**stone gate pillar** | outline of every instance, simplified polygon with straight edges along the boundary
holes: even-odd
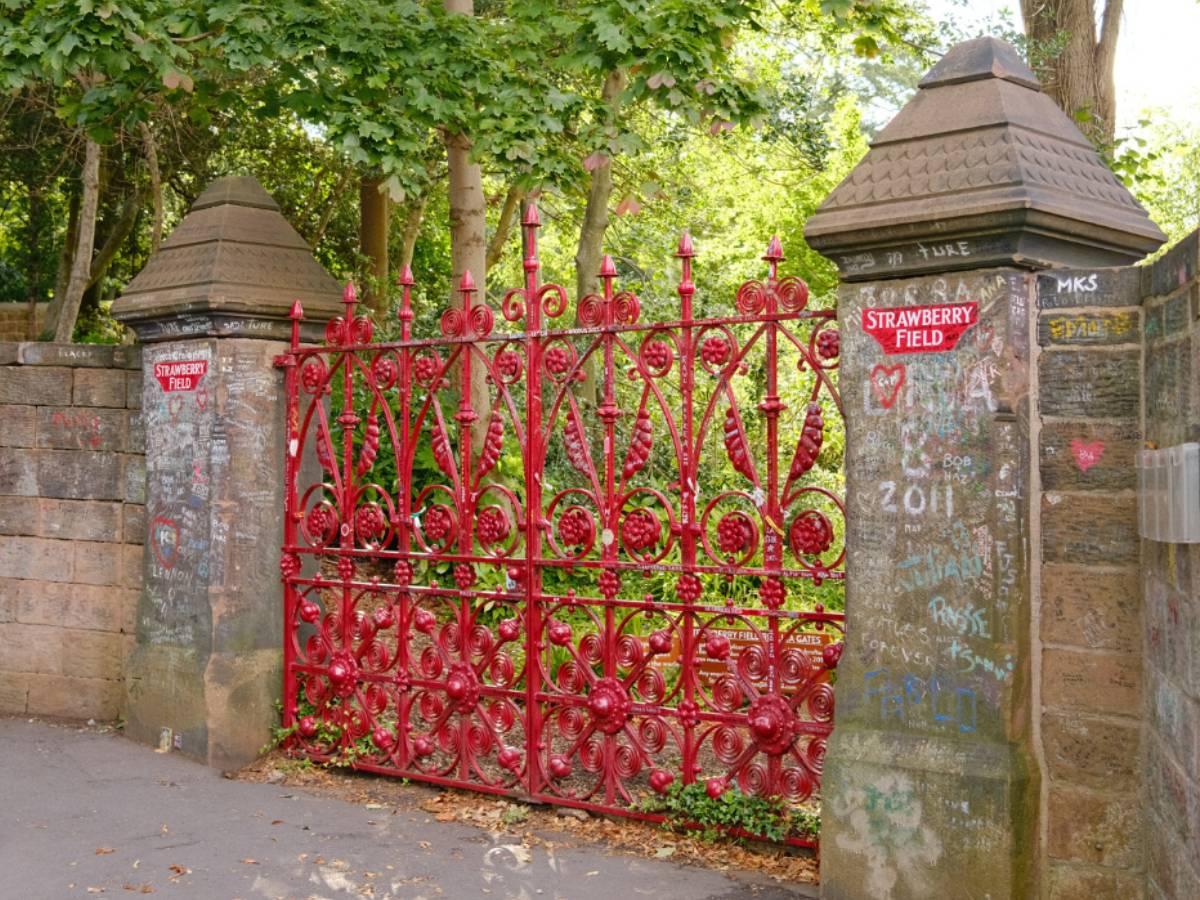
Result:
[[[287,315],[294,300],[303,302],[306,327],[317,328],[339,310],[339,289],[258,182],[248,177],[227,177],[212,183],[113,307],[113,315],[135,329],[144,346],[143,410],[146,448],[146,543],[144,587],[138,609],[135,645],[126,668],[126,733],[139,740],[158,744],[168,733],[176,748],[224,769],[252,760],[268,738],[281,688],[282,610],[278,565],[282,536],[285,402],[282,373],[272,366],[275,355],[286,351],[291,325]]]
[[[831,898],[1029,898],[1047,892],[1040,872],[1043,767],[1037,715],[1041,674],[1035,620],[1040,588],[1037,281],[1033,271],[1054,266],[1112,266],[1131,263],[1164,239],[1008,44],[985,37],[955,46],[924,78],[916,95],[874,141],[866,157],[824,203],[805,229],[809,244],[834,259],[844,280],[838,299],[843,351],[840,380],[847,427],[847,646],[838,671],[836,727],[825,759],[821,870],[824,896]]]

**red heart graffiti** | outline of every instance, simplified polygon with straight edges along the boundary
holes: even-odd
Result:
[[[1090,468],[1100,462],[1105,450],[1105,444],[1100,441],[1085,443],[1078,439],[1073,439],[1070,445],[1072,453],[1081,471],[1085,472]]]
[[[871,385],[874,393],[882,406],[886,409],[892,408],[906,379],[906,370],[904,364],[897,364],[890,367],[879,364],[872,369],[871,376]]]

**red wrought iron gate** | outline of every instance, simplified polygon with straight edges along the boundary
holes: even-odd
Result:
[[[841,651],[841,590],[845,507],[840,497],[840,431],[826,425],[841,415],[836,383],[839,343],[834,310],[809,308],[806,284],[777,274],[784,255],[774,239],[765,256],[767,278],[742,284],[726,316],[695,318],[691,239],[679,241],[678,316],[643,324],[639,297],[616,289],[614,263],[606,256],[600,274],[603,292],[580,299],[570,327],[548,328],[569,310],[565,290],[539,281],[536,209],[525,217],[525,284],[502,298],[502,322],[477,295],[468,272],[460,286],[461,305],[443,313],[437,338],[414,338],[410,273],[404,272],[399,342],[372,344],[373,328],[347,287],[345,315],[327,324],[324,347],[301,346],[297,303],[286,370],[289,425],[285,541],[281,563],[285,586],[285,725],[294,727],[293,749],[310,757],[448,785],[651,818],[643,799],[700,780],[714,797],[731,787],[800,804],[815,797],[834,709],[833,674]]]

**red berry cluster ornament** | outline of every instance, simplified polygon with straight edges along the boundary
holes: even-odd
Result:
[[[718,536],[718,545],[722,552],[733,555],[742,551],[749,545],[751,537],[749,525],[741,515],[732,514],[724,516],[719,522],[717,530]]]
[[[833,532],[832,525],[824,514],[816,510],[808,510],[795,519],[790,529],[790,542],[794,552],[798,555],[816,556],[828,550],[833,542]]]
[[[831,360],[837,357],[840,353],[840,335],[837,331],[831,330],[824,330],[818,335],[817,346],[818,355],[823,359],[827,360]]]
[[[565,546],[578,546],[586,544],[591,538],[594,530],[591,518],[583,509],[573,508],[568,510],[559,518],[558,529],[559,538]]]
[[[635,509],[626,515],[622,528],[622,532],[626,545],[633,550],[646,550],[655,546],[661,538],[662,526],[656,516],[647,509]]]
[[[771,609],[777,609],[782,605],[786,595],[786,589],[782,581],[777,578],[767,578],[763,582],[760,588],[760,596],[764,604]]]
[[[679,579],[676,586],[677,598],[683,602],[694,602],[700,599],[703,592],[703,586],[701,580],[696,576],[692,574],[682,574]]]
[[[485,545],[494,545],[504,540],[510,532],[511,526],[509,518],[504,509],[496,506],[491,506],[483,510],[480,514],[477,521],[477,530],[480,541]]]
[[[705,339],[701,345],[701,357],[704,362],[714,367],[724,365],[729,359],[731,352],[731,345],[725,337],[719,336],[712,336]]]
[[[659,340],[654,340],[647,343],[643,350],[643,356],[646,362],[651,368],[660,370],[666,368],[672,360],[672,351],[665,341]]]
[[[452,528],[452,521],[449,512],[441,507],[435,506],[427,511],[422,519],[422,528],[427,538],[434,541],[441,541],[449,536]]]

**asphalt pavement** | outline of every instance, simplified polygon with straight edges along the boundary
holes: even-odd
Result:
[[[153,895],[220,900],[263,898],[374,898],[380,900],[454,900],[469,898],[517,900],[628,900],[648,896],[665,900],[786,900],[818,896],[812,885],[782,887],[752,873],[729,873],[627,855],[596,846],[523,846],[519,838],[453,822],[439,822],[418,809],[380,810],[279,785],[235,781],[178,754],[161,754],[109,731],[16,719],[0,719],[0,899],[25,900]]]

